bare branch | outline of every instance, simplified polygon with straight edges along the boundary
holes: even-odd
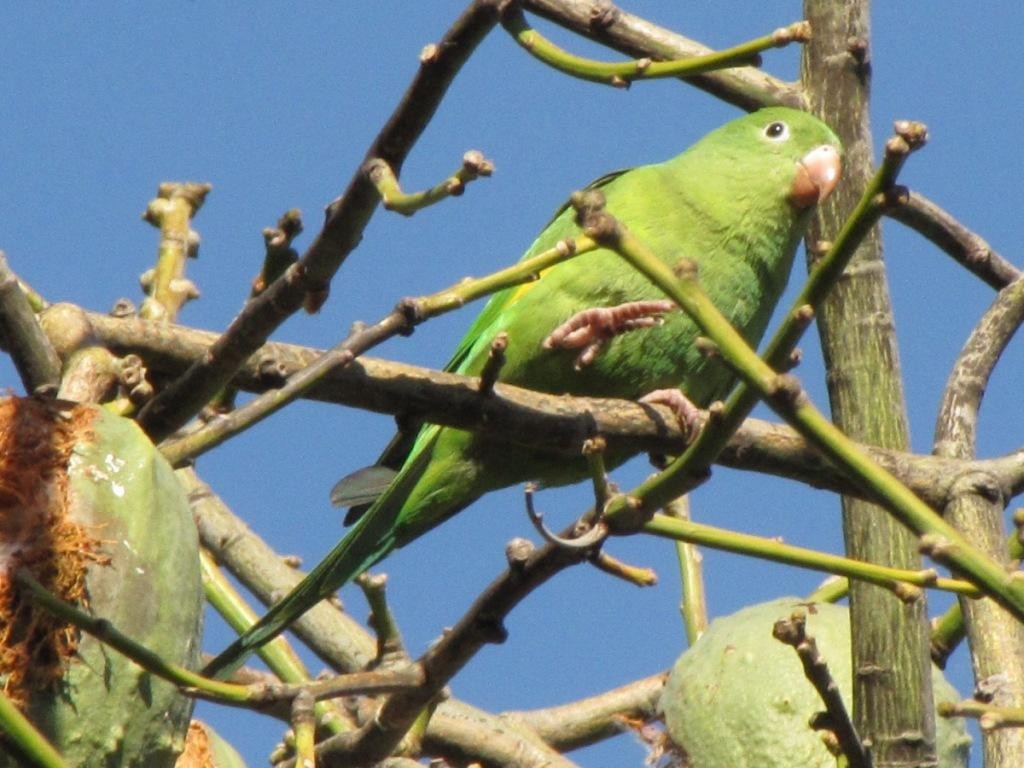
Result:
[[[55,394],[59,385],[61,366],[60,361],[49,340],[42,331],[26,296],[22,290],[16,276],[9,267],[5,255],[0,250],[0,333],[13,361],[27,393],[32,394]]]
[[[709,72],[744,66],[759,67],[761,62],[760,53],[771,48],[782,47],[794,42],[806,42],[810,37],[810,26],[802,20],[755,39],[718,52],[663,61],[653,61],[648,57],[622,62],[607,62],[581,57],[564,50],[543,36],[527,22],[517,3],[508,3],[502,8],[501,23],[518,44],[536,58],[551,67],[570,76],[616,87],[628,87],[633,80],[692,77]]]
[[[542,740],[526,726],[519,726],[516,721],[501,715],[493,715],[460,701],[449,699],[439,705],[432,716],[423,740],[424,752],[441,756],[456,765],[469,765],[479,761],[487,765],[550,766],[554,768],[570,768],[573,764]]]
[[[1018,279],[1000,291],[992,305],[972,332],[960,353],[947,383],[937,422],[934,450],[936,454],[953,458],[972,458],[975,452],[977,416],[988,381],[1002,353],[1024,320],[1024,279]]]
[[[939,247],[955,260],[992,287],[998,289],[1004,288],[1019,277],[1021,272],[996,251],[979,235],[968,229],[950,214],[920,193],[908,190],[907,193],[894,200],[885,213],[892,218],[915,230]]]
[[[814,687],[826,708],[824,721],[818,720],[811,726],[818,730],[827,730],[834,734],[837,745],[849,762],[850,768],[870,768],[872,762],[865,746],[858,735],[840,693],[840,688],[830,673],[827,662],[819,652],[815,639],[806,633],[806,612],[797,609],[789,618],[777,621],[773,628],[773,637],[794,648],[803,667],[805,676]]]
[[[709,54],[712,50],[694,41],[621,10],[607,0],[522,0],[523,7],[577,33],[634,57],[649,57],[655,59],[673,59]],[[691,84],[743,109],[750,111],[769,105],[783,105],[799,108],[805,107],[803,97],[798,87],[749,67],[699,75],[687,79]]]
[[[611,690],[595,696],[544,709],[504,712],[501,717],[522,722],[552,746],[561,751],[578,748],[622,732],[624,720],[650,720],[657,716],[657,705],[667,673],[659,673]]]
[[[1024,320],[1024,279],[1018,278],[1000,291],[993,303],[972,331],[953,368],[946,386],[937,421],[934,446],[935,455],[966,461],[975,457],[978,413],[990,377],[1002,353]],[[1020,707],[1024,700],[1024,626],[987,601],[960,600],[961,627],[957,627],[954,612],[941,625],[948,640],[953,642],[966,629],[975,679],[984,680],[997,675],[1006,681],[1012,700],[1005,703]],[[1004,510],[1007,500],[1000,487],[988,485],[984,476],[962,475],[962,481],[955,485],[943,513],[975,546],[1010,569],[1017,568],[1007,550],[1004,528]],[[1018,730],[985,730],[983,745],[987,766],[1017,765],[1024,745],[1024,733]]]
[[[385,413],[413,415],[441,424],[471,429],[485,423],[514,442],[541,446],[554,457],[577,456],[584,441],[599,432],[615,453],[675,455],[686,445],[687,436],[682,433],[676,415],[667,407],[617,400],[552,396],[498,383],[490,396],[482,397],[477,379],[364,356],[348,367],[334,370],[306,394],[313,399]],[[83,341],[82,328],[88,326],[96,341],[117,354],[138,353],[151,371],[164,376],[174,375],[204,355],[217,334],[185,327],[88,313],[70,305],[55,305],[42,315],[42,325],[61,358],[73,353]],[[855,493],[853,485],[789,427],[748,418],[718,460],[726,466],[791,478],[817,488]],[[1008,498],[1024,491],[1024,450],[997,459],[963,462],[861,446],[878,462],[933,507],[943,508],[958,477],[988,477]],[[232,383],[245,391],[266,392],[322,355],[321,350],[271,342],[250,357]],[[692,434],[703,434],[708,413],[704,411]]]

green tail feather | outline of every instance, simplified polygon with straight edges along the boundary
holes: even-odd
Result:
[[[310,573],[260,619],[206,666],[202,673],[207,676],[223,678],[231,674],[254,652],[278,635],[310,608],[387,555],[396,545],[394,529],[408,497],[429,464],[432,451],[426,446],[405,465],[388,489],[358,521],[352,529]]]

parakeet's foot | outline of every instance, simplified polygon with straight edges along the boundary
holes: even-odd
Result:
[[[639,402],[647,404],[657,404],[664,405],[670,408],[676,416],[685,435],[690,436],[697,425],[700,411],[678,388],[667,388],[655,390],[640,398]]]
[[[646,300],[625,303],[612,307],[589,308],[576,313],[552,331],[542,344],[545,349],[582,349],[573,365],[579,371],[594,361],[605,343],[618,335],[634,330],[660,325],[663,321],[662,315],[676,308],[675,302],[668,300]]]

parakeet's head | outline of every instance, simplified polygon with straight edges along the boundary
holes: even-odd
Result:
[[[841,173],[841,143],[828,126],[808,113],[784,107],[769,107],[749,114],[732,121],[713,131],[692,147],[690,151],[706,160],[710,158],[716,172],[711,184],[722,200],[748,200],[756,195],[762,203],[785,202],[799,212],[805,211],[826,198],[838,183]]]

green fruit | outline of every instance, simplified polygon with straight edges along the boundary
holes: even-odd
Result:
[[[0,641],[0,664],[7,693],[22,703],[29,718],[74,766],[172,766],[183,746],[193,701],[98,641],[52,619],[11,588],[10,572],[25,566],[52,592],[83,607],[171,662],[194,668],[197,661],[202,608],[197,536],[186,497],[171,468],[135,424],[95,406],[12,398],[0,400],[0,489],[0,540],[8,556],[0,573]],[[0,767],[17,765],[16,757],[0,754]]]
[[[670,737],[688,754],[690,768],[834,768],[837,762],[807,723],[812,715],[825,707],[806,677],[795,650],[772,637],[773,624],[802,608],[807,615],[807,633],[813,636],[848,706],[852,700],[851,649],[847,608],[828,604],[807,605],[796,598],[783,598],[745,608],[730,616],[715,620],[702,637],[677,660],[666,683],[660,703]],[[970,740],[961,721],[937,718],[938,765],[942,768],[964,768],[968,763]],[[958,693],[933,666],[933,688],[936,702],[960,700]]]

